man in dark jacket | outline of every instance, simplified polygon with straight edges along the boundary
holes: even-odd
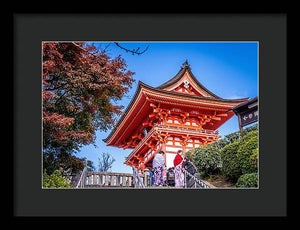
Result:
[[[194,164],[187,158],[185,158],[183,164],[184,167],[187,172],[199,179],[199,175],[200,176]],[[197,183],[195,181],[191,176],[187,174],[186,177],[186,184],[188,188],[190,188],[195,187],[195,183],[196,183],[196,187],[199,187]]]

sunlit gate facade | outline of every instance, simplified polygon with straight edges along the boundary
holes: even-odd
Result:
[[[134,96],[116,126],[104,141],[110,146],[114,146],[125,149],[130,148],[134,150],[127,156],[124,163],[130,166],[134,166],[138,171],[143,172],[147,166],[151,166],[153,158],[158,151],[162,149],[166,152],[165,158],[167,167],[172,167],[174,158],[177,151],[181,149],[184,153],[189,150],[215,141],[220,137],[217,129],[233,116],[234,112],[230,109],[239,104],[247,100],[249,98],[235,99],[224,99],[214,94],[202,85],[192,73],[189,65],[186,61],[181,67],[179,72],[172,78],[168,81],[157,87],[153,87],[141,82],[139,82]]]

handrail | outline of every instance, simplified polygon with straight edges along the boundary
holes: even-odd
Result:
[[[219,134],[218,130],[212,130],[200,128],[193,127],[177,126],[172,125],[168,124],[154,124],[154,127],[163,128],[167,128],[177,130],[193,130],[194,132],[208,134],[217,135]]]
[[[76,186],[76,188],[80,188],[79,187],[81,181],[81,187],[84,187],[84,181],[83,174],[84,176],[87,168],[85,167],[87,166],[85,166],[82,172],[79,180]]]
[[[186,169],[182,168],[182,169],[184,172],[184,180],[185,188],[187,188],[187,184],[186,177],[188,174],[195,182],[195,189],[197,185],[197,184],[202,188],[210,188],[212,187],[203,181],[204,180],[199,179],[187,171]]]
[[[136,177],[138,178],[139,184],[143,187],[141,188],[145,188],[145,186],[135,167],[133,166],[132,165],[133,173],[133,181],[134,187],[137,187]]]
[[[128,159],[132,156],[134,152],[138,151],[138,150],[142,145],[143,147],[143,145],[147,139],[148,138],[151,136],[154,131],[154,128],[152,128],[142,140],[136,145],[134,149],[126,158],[127,159]]]

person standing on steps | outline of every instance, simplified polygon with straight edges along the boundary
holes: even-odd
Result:
[[[174,159],[174,163],[175,171],[175,187],[184,187],[184,173],[182,169],[183,167],[182,163],[183,161],[183,151],[179,149]]]
[[[164,169],[166,166],[165,162],[164,155],[165,154],[163,150],[160,150],[155,156],[153,160],[152,167],[153,165],[154,177],[154,186],[163,186],[164,182],[163,173]]]
[[[152,186],[154,182],[154,178],[153,169],[150,165],[148,168],[149,176],[150,177],[149,180],[150,178],[149,184],[150,188]]]
[[[199,187],[196,182],[189,174],[193,175],[194,176],[198,179],[200,179],[200,175],[197,171],[196,166],[193,164],[190,156],[185,156],[184,160],[183,161],[183,166],[185,170],[189,173],[186,177],[186,187],[189,188],[195,187]]]

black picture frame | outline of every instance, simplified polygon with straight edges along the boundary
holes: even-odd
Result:
[[[36,216],[40,217],[51,216],[78,217],[127,217],[131,216],[140,217],[150,216],[177,217],[231,217],[266,216],[285,217],[287,213],[287,112],[287,14],[143,14],[16,14],[13,17],[14,36],[13,40],[14,54],[13,71],[14,77],[14,113],[13,117],[14,127],[13,180],[13,212],[16,217]],[[235,190],[176,190],[172,191],[164,190],[41,190],[41,45],[41,41],[54,41],[93,41],[97,40],[104,41],[259,41],[259,128],[260,182],[259,189]],[[178,202],[178,197],[182,197],[184,202]],[[279,108],[274,116],[274,107]],[[157,208],[156,204],[162,204]]]

